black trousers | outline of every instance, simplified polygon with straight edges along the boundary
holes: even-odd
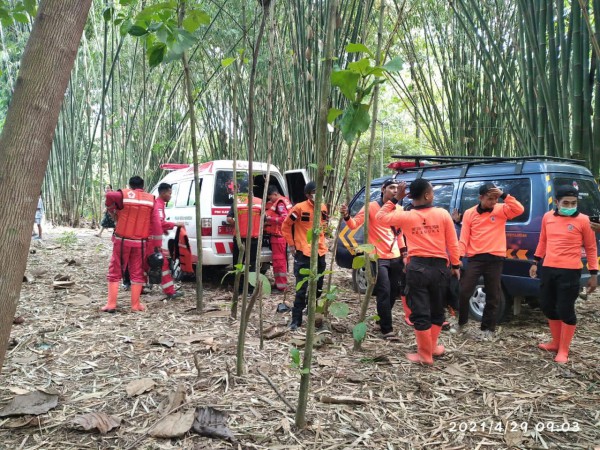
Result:
[[[377,301],[377,313],[379,317],[379,323],[382,333],[388,333],[393,331],[392,320],[392,309],[400,293],[400,287],[401,275],[403,272],[403,266],[401,258],[396,258],[392,259],[377,259],[377,277],[374,291]],[[375,270],[375,263],[373,263],[373,270]]]
[[[307,304],[307,297],[309,284],[308,279],[296,293],[292,313],[292,321],[301,326],[302,321],[302,313]],[[310,269],[310,258],[299,251],[297,251],[294,260],[294,275],[297,283],[308,277],[308,275],[299,273],[301,269]],[[325,255],[318,257],[317,268],[318,274],[321,274],[325,271],[326,267]],[[321,295],[323,287],[324,278],[322,275],[317,282],[317,297],[318,299]]]
[[[541,267],[541,308],[546,317],[551,320],[560,320],[569,325],[576,325],[577,320],[575,309],[575,301],[577,300],[580,290],[580,285],[581,269],[565,269],[549,267]]]
[[[406,291],[408,304],[411,309],[410,319],[414,324],[415,330],[422,331],[430,329],[432,324],[442,326],[444,321],[445,298],[451,274],[445,259],[437,258],[411,257],[406,269]]]
[[[249,272],[256,272],[256,262],[258,243],[258,238],[251,238],[250,255],[250,263]],[[238,259],[240,254],[240,250],[237,244],[237,239],[234,238],[233,243],[233,267],[238,263]],[[239,292],[242,293],[243,289],[244,276],[242,275],[240,278]],[[250,285],[247,292],[253,292],[253,287]],[[245,243],[246,238],[244,236],[241,240]],[[242,264],[245,264],[245,256],[242,261]]]
[[[486,302],[481,323],[481,330],[486,330],[495,331],[497,320],[497,310],[501,295],[501,278],[504,261],[503,259],[483,261],[470,259],[466,269],[460,280],[459,309],[459,325],[463,325],[468,322],[469,310],[469,301],[474,291],[480,277],[483,276],[486,297],[485,302]]]

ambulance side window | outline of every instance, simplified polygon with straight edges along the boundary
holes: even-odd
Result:
[[[191,182],[189,197],[187,204],[187,206],[195,206],[195,198],[196,200],[195,191],[195,186],[193,182]],[[202,189],[203,177],[202,179],[201,177],[199,181],[200,183],[200,192]]]
[[[190,190],[192,183],[191,179],[190,181],[186,181],[182,182],[178,190],[177,197],[175,203],[175,207],[184,207],[188,206],[188,203],[190,195]]]
[[[172,186],[172,195],[170,201],[164,206],[167,208],[171,208],[175,206],[175,200],[176,200],[179,188],[179,184],[175,183],[173,183]]]

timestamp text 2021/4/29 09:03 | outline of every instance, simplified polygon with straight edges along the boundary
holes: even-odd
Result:
[[[497,433],[514,432],[518,431],[525,432],[534,430],[538,432],[577,432],[581,429],[578,422],[568,422],[542,421],[531,423],[524,421],[509,421],[505,422],[501,421],[463,421],[459,422],[450,422],[449,432],[472,433]]]

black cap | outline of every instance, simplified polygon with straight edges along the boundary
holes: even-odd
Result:
[[[570,196],[575,197],[577,198],[579,194],[578,190],[573,186],[569,185],[563,185],[556,188],[556,193],[555,197],[559,200],[564,197]]]
[[[390,185],[394,184],[398,184],[400,182],[395,179],[392,178],[385,180],[382,185],[382,190],[384,189]]]
[[[305,195],[307,194],[311,194],[315,192],[316,192],[316,184],[314,181],[310,181],[305,185],[304,190]]]
[[[485,195],[491,190],[497,188],[497,186],[492,183],[485,183],[480,187],[479,191],[479,195]]]

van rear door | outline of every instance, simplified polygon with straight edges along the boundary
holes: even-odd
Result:
[[[306,198],[304,194],[304,188],[308,181],[308,175],[306,169],[297,169],[284,172],[287,188],[288,193],[288,197],[294,205],[295,204],[304,201]]]

